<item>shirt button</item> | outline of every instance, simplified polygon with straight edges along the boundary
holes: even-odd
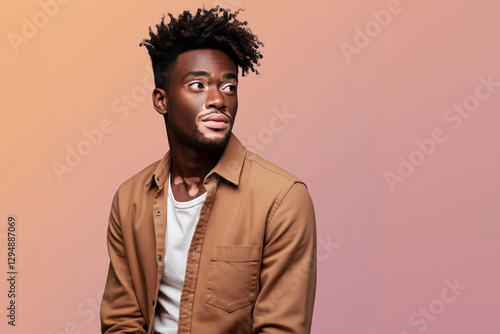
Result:
[[[157,216],[160,216],[161,215],[161,211],[159,210],[157,210],[156,213]]]
[[[160,254],[158,257],[158,261],[162,261],[162,257]]]
[[[154,307],[155,303],[155,300],[152,300],[152,304]]]

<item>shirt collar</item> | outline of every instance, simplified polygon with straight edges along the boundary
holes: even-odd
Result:
[[[206,179],[215,173],[227,180],[235,185],[239,184],[240,177],[246,155],[246,149],[232,132],[225,149],[221,157],[215,167],[207,174]],[[163,186],[163,185],[168,178],[170,171],[171,153],[170,155],[170,149],[161,160],[156,168],[154,173],[146,185],[147,187],[154,182],[159,187]]]
[[[158,186],[156,187],[162,187],[169,175],[170,171],[171,151],[170,153],[170,149],[165,155],[159,162],[156,168],[154,173],[149,180],[146,185],[146,187],[154,183]]]

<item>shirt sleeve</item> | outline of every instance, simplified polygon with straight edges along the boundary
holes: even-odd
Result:
[[[280,202],[272,209],[266,230],[266,235],[263,249],[260,279],[260,291],[255,304],[253,317],[254,321],[253,333],[271,334],[286,333],[306,334],[310,332],[315,295],[316,284],[317,252],[317,243],[314,208],[306,186],[302,183],[295,182]]]
[[[107,243],[110,262],[107,279],[100,310],[101,324],[101,332],[106,334],[117,333],[146,333],[145,327],[145,320],[140,308],[135,294],[122,236],[121,223],[118,207],[118,190],[114,197],[112,205],[107,233]]]

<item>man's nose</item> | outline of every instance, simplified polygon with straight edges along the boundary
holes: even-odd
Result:
[[[208,92],[206,104],[207,109],[215,108],[216,109],[220,109],[224,107],[225,107],[225,101],[221,91],[217,88],[211,88],[207,90],[209,91]]]

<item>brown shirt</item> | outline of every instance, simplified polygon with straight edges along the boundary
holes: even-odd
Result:
[[[310,333],[316,283],[316,231],[313,205],[305,184],[296,177],[249,151],[232,135],[220,160],[203,181],[207,193],[189,249],[184,284],[181,296],[178,329],[178,334],[295,333]],[[112,205],[107,236],[110,263],[105,290],[101,306],[101,333],[154,333],[153,325],[157,297],[163,270],[163,259],[165,252],[166,213],[170,162],[170,151],[162,158],[122,184],[115,194]]]

